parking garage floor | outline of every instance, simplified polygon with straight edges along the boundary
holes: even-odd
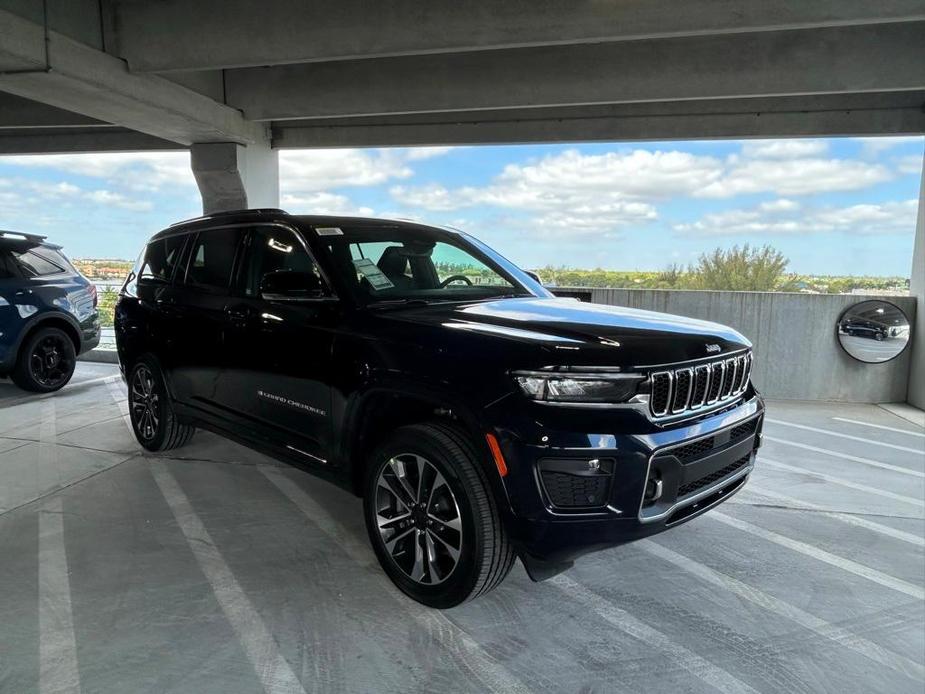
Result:
[[[0,692],[477,692],[906,692],[922,692],[925,675],[925,440],[923,429],[877,406],[771,402],[765,428],[766,444],[747,489],[719,509],[656,538],[585,557],[573,570],[543,584],[531,584],[519,564],[499,590],[477,601],[442,613],[419,606],[400,595],[381,573],[366,539],[359,501],[330,485],[210,434],[200,432],[189,446],[171,455],[143,455],[126,427],[123,387],[113,366],[81,363],[73,383],[55,396],[29,396],[0,381]]]

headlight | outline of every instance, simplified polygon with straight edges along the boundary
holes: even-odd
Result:
[[[561,372],[515,372],[513,376],[524,394],[533,400],[549,402],[574,403],[619,403],[629,401],[637,392],[638,386],[643,380],[643,376],[636,374]]]

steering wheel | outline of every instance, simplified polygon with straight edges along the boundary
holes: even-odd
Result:
[[[439,284],[439,288],[443,288],[452,282],[459,280],[464,281],[467,285],[472,286],[472,282],[466,275],[457,274],[449,277],[444,280]]]

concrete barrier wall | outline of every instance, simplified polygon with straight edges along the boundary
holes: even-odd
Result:
[[[909,296],[887,297],[878,296],[716,291],[641,290],[632,289],[592,289],[592,302],[652,310],[709,320],[733,327],[753,342],[756,357],[753,378],[758,388],[769,398],[812,400],[830,400],[873,403],[906,401],[910,366],[910,348],[900,356],[884,364],[863,364],[848,356],[839,346],[836,334],[836,323],[843,310],[854,303],[869,299],[887,300],[899,306],[914,324],[916,300]]]

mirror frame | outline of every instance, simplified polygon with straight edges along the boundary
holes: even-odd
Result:
[[[853,360],[860,364],[871,365],[886,364],[896,359],[906,352],[910,345],[913,339],[912,326],[907,315],[904,310],[894,303],[884,299],[872,298],[854,302],[841,311],[836,321],[834,328],[836,340],[841,350]],[[878,302],[889,305],[895,309],[905,317],[910,329],[909,336],[901,350],[891,357],[882,361],[875,362],[862,360],[850,353],[843,343],[839,331],[840,325],[847,314],[857,305],[869,302]]]

